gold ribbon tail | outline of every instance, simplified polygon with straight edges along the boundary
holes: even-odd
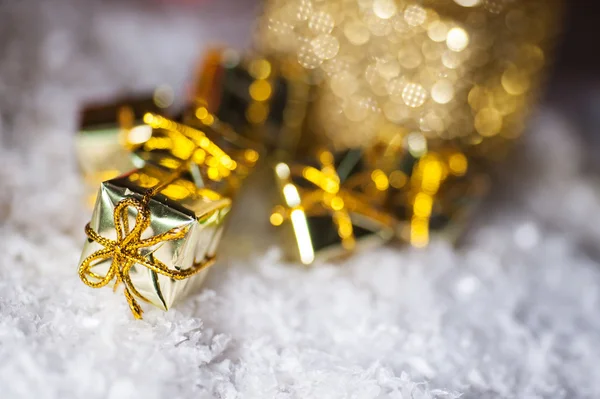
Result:
[[[134,317],[139,320],[142,319],[143,310],[130,292],[127,286],[124,290],[124,294],[126,298],[129,305],[131,311]]]

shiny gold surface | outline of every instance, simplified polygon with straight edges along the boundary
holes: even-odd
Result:
[[[310,265],[318,258],[325,260],[355,251],[358,240],[355,233],[355,225],[372,232],[366,237],[360,237],[362,242],[384,241],[391,237],[392,218],[378,210],[373,204],[370,198],[355,189],[356,183],[369,178],[369,173],[362,172],[342,181],[334,163],[334,155],[328,151],[321,151],[317,157],[318,168],[307,165],[279,163],[275,165],[274,170],[284,203],[276,207],[270,218],[272,224],[277,227],[288,220],[293,230],[296,257],[302,264]],[[333,246],[319,242],[315,234],[324,232],[309,228],[309,220],[316,216],[330,216],[337,235],[337,243]]]
[[[259,149],[252,149],[252,144],[240,136],[229,127],[213,117],[208,125],[189,116],[184,119],[189,124],[184,124],[155,114],[147,113],[144,117],[144,121],[153,128],[153,133],[151,138],[134,150],[134,158],[141,165],[149,163],[168,169],[174,169],[191,157],[192,161],[189,165],[189,171],[198,187],[206,186],[226,196],[235,197],[243,181],[250,173],[260,158]],[[200,106],[196,111],[202,111]]]
[[[257,150],[259,146],[266,151],[258,151],[266,154],[287,153],[296,150],[305,119],[310,87],[307,83],[308,78],[300,66],[280,59],[276,60],[256,54],[242,54],[232,49],[223,48],[208,51],[199,70],[191,103],[192,109],[184,121],[194,126],[197,120],[206,125],[212,125],[215,121],[230,126],[238,136],[249,143],[243,146]]]
[[[241,176],[246,177],[256,165],[259,160],[265,153],[265,147],[261,144],[248,139],[237,132],[229,125],[221,121],[208,111],[206,107],[201,105],[197,105],[192,108],[193,112],[188,112],[184,118],[184,122],[191,127],[199,130],[211,140],[221,146],[226,153],[237,163],[237,174]]]
[[[96,202],[92,219],[86,228],[88,239],[84,247],[80,263],[79,274],[83,282],[92,288],[99,288],[115,282],[114,287],[123,282],[125,296],[135,317],[141,319],[142,311],[137,300],[147,301],[167,311],[176,301],[199,285],[204,278],[206,269],[213,261],[225,218],[231,207],[231,179],[236,176],[240,165],[200,131],[154,113],[146,113],[142,119],[153,132],[130,156],[133,161],[140,160],[143,166],[119,177],[102,183]],[[257,154],[246,152],[245,157],[256,161]]]
[[[87,240],[80,260],[79,274],[83,282],[90,287],[99,288],[114,282],[114,288],[124,282],[124,292],[135,318],[141,318],[142,311],[136,300],[144,300],[167,311],[180,298],[202,282],[207,267],[212,263],[223,226],[223,222],[229,210],[231,201],[214,193],[207,194],[207,190],[192,190],[184,201],[169,195],[169,189],[180,186],[187,191],[191,187],[181,175],[183,170],[168,174],[156,168],[146,167],[102,183],[91,221],[86,227]],[[149,188],[142,182],[155,183]]]
[[[417,247],[428,245],[432,231],[459,230],[455,226],[486,191],[490,163],[503,158],[521,132],[549,57],[548,51],[557,30],[561,4],[560,0],[517,0],[513,1],[479,0],[266,0],[258,31],[257,47],[272,59],[284,59],[301,65],[311,77],[314,87],[314,100],[307,115],[309,131],[328,138],[330,147],[338,149],[362,147],[370,150],[370,179],[363,181],[361,189],[395,218],[397,236]],[[281,223],[283,218],[272,216],[272,222]]]
[[[396,236],[402,240],[420,248],[428,245],[432,234],[441,234],[452,242],[456,242],[465,226],[466,218],[487,193],[489,188],[489,177],[486,169],[474,159],[470,161],[464,153],[453,147],[423,151],[419,141],[411,147],[410,139],[401,150],[397,148],[386,154],[386,148],[372,148],[370,156],[382,169],[377,169],[372,177],[373,185],[377,185],[377,179],[381,180],[382,188],[387,185],[384,209],[395,217]]]
[[[451,140],[462,145],[477,147],[482,141],[501,142],[512,139],[520,134],[523,118],[540,79],[540,73],[547,60],[548,43],[555,32],[560,3],[556,0],[483,1],[479,0],[418,1],[414,0],[267,0],[258,30],[258,48],[270,57],[293,60],[310,72],[318,84],[316,106],[309,114],[311,128],[326,135],[338,147],[364,146],[381,139],[381,132],[393,124],[409,131],[418,131],[430,142]]]

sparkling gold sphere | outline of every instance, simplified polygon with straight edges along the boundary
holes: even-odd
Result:
[[[504,142],[512,140],[520,134],[519,128],[538,85],[559,12],[560,0],[267,0],[258,28],[258,48],[271,56],[292,58],[312,74],[318,88],[313,110],[309,115],[311,128],[326,137],[338,147],[366,145],[381,139],[382,131],[389,131],[390,125],[407,134],[418,131],[433,145],[450,140],[459,145],[476,146],[484,142]]]

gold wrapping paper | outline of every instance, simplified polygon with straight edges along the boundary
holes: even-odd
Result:
[[[198,188],[183,169],[174,172],[151,166],[146,166],[105,182],[100,187],[91,221],[86,229],[88,239],[84,246],[80,262],[79,275],[86,284],[96,288],[112,284],[116,290],[121,283],[134,316],[141,319],[142,310],[137,301],[148,302],[166,311],[187,294],[197,289],[204,279],[208,267],[213,262],[222,231],[224,220],[230,208],[231,200],[205,188]]]
[[[198,121],[192,121],[195,127],[172,120],[156,114],[147,113],[144,118],[145,122],[152,128],[152,135],[148,140],[134,150],[132,155],[134,163],[139,166],[149,164],[156,165],[172,170],[179,168],[184,163],[188,163],[188,171],[191,175],[193,180],[198,187],[207,187],[223,195],[234,197],[237,193],[243,180],[247,177],[259,158],[259,152],[248,147],[240,145],[246,143],[238,141],[232,142],[227,141],[227,134],[239,138],[228,126],[221,124],[214,118],[209,125]]]
[[[324,150],[320,151],[315,158],[308,162],[278,163],[274,169],[282,200],[281,205],[276,206],[271,216],[271,223],[276,226],[284,225],[288,227],[284,242],[284,247],[289,257],[307,265],[317,262],[333,260],[353,253],[357,250],[384,242],[392,237],[393,219],[381,210],[375,202],[376,197],[366,194],[363,190],[370,180],[371,172],[362,161],[363,150],[357,149],[334,153]]]

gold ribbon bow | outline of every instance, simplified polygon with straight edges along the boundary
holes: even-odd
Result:
[[[129,275],[130,269],[135,265],[141,265],[159,274],[178,280],[185,279],[199,272],[214,262],[212,257],[188,269],[182,270],[173,270],[154,257],[148,258],[140,253],[141,248],[147,248],[162,242],[173,241],[183,238],[187,232],[188,227],[179,227],[146,239],[141,238],[144,231],[149,227],[151,222],[150,213],[147,204],[150,198],[150,192],[140,200],[133,198],[125,198],[116,205],[113,216],[117,237],[115,241],[102,236],[95,232],[88,223],[85,228],[85,232],[90,239],[101,244],[104,248],[93,253],[81,262],[79,269],[79,276],[84,283],[93,288],[102,288],[116,278],[114,290],[121,281],[125,286],[124,293],[135,319],[141,319],[143,311],[134,297],[149,302],[134,286]],[[113,258],[108,272],[103,276],[91,271],[97,262]],[[137,210],[134,227],[129,231],[128,213],[130,207]]]
[[[291,170],[284,164],[279,164],[276,168],[276,172],[284,183],[282,188],[286,203],[291,207],[290,212],[285,212],[282,207],[276,207],[270,221],[276,225],[280,224],[284,219],[291,218],[294,223],[294,213],[299,211],[303,213],[319,214],[321,212],[315,210],[315,205],[320,203],[326,212],[332,212],[332,217],[344,249],[351,251],[355,248],[356,244],[350,213],[358,213],[375,220],[387,226],[391,225],[392,219],[387,215],[374,209],[367,199],[361,198],[361,194],[342,187],[340,178],[335,167],[333,154],[328,151],[324,151],[319,154],[320,169],[309,166],[293,166]],[[291,180],[290,175],[301,176],[318,188],[301,194]],[[313,259],[314,254],[309,254],[306,258],[309,264]]]

